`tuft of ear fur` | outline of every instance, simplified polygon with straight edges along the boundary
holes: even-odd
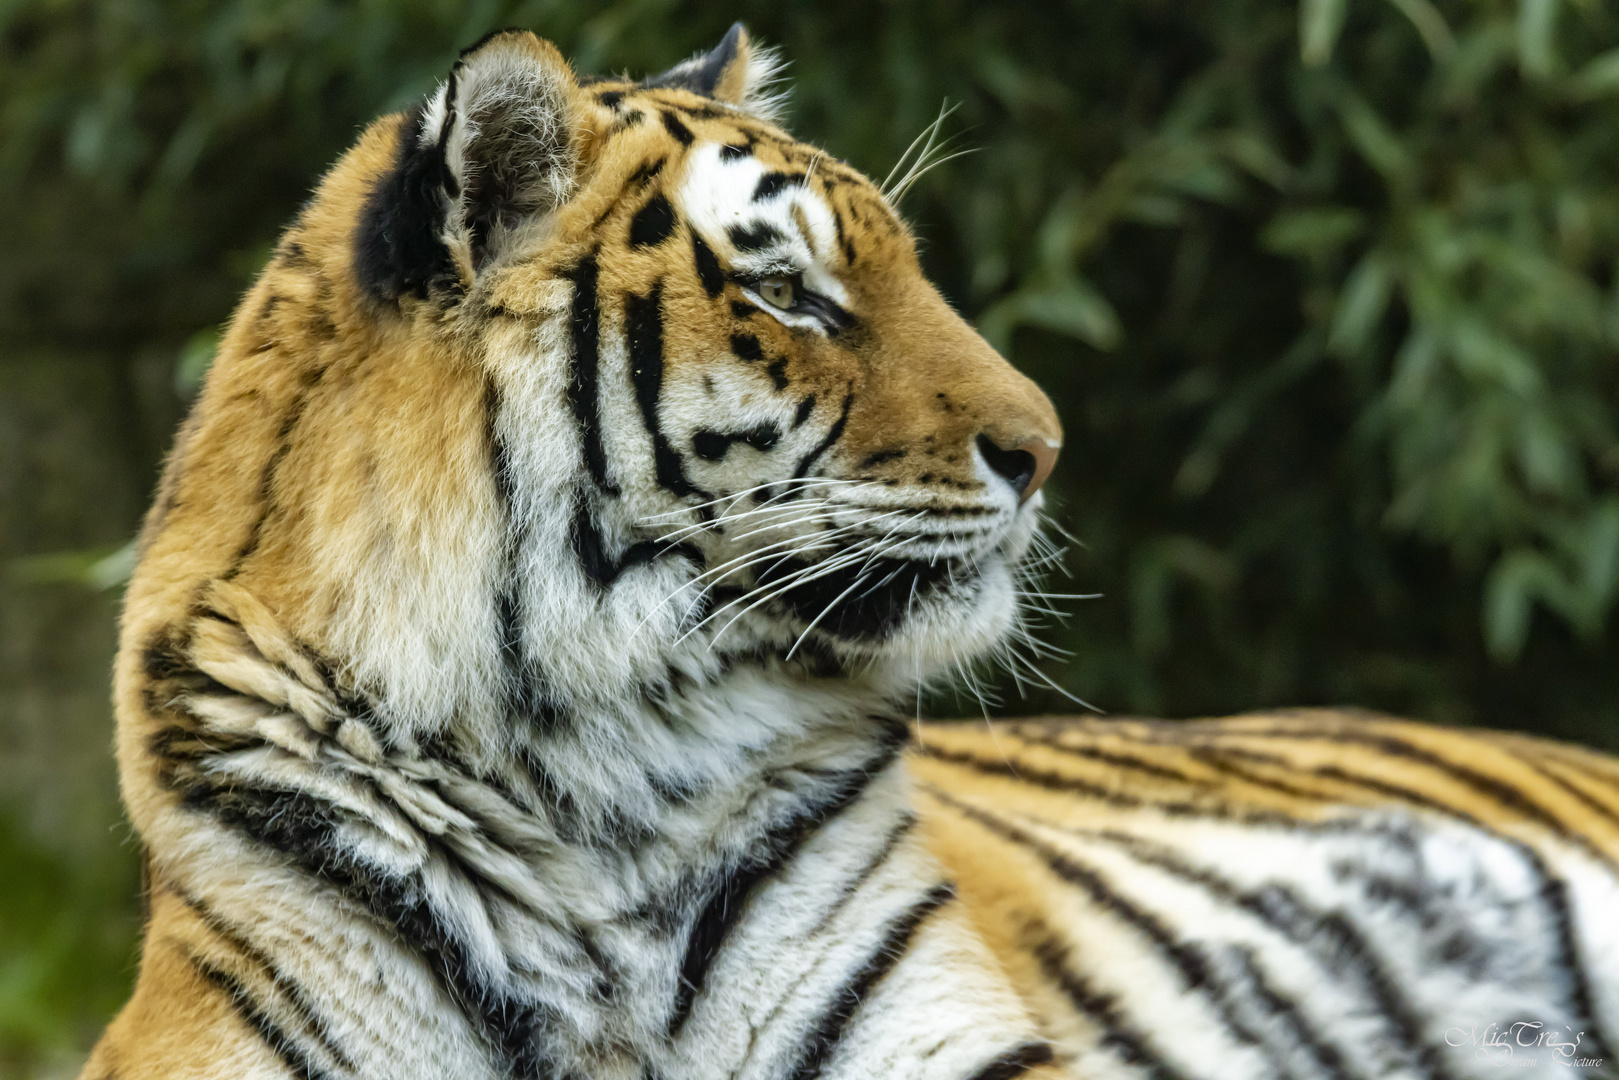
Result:
[[[392,302],[407,294],[423,298],[460,291],[531,221],[560,205],[569,195],[576,171],[571,104],[576,77],[555,47],[526,31],[508,30],[492,33],[463,52],[444,83],[423,105],[403,119],[395,165],[376,182],[356,236],[356,269],[360,280],[375,297]]]
[[[644,80],[643,86],[685,89],[735,107],[745,112],[772,122],[779,122],[786,97],[774,89],[780,82],[782,63],[776,50],[756,46],[742,23],[736,22],[713,51],[698,54],[661,74]]]

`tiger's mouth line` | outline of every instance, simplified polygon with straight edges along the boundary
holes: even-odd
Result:
[[[981,575],[976,560],[959,556],[930,560],[883,555],[864,559],[854,565],[836,564],[837,555],[814,563],[790,559],[760,572],[756,589],[775,589],[774,606],[804,626],[800,640],[814,630],[846,642],[871,644],[884,640],[908,620],[917,601],[932,598],[943,592],[976,588]]]
[[[915,613],[917,604],[955,592],[964,609],[972,596],[978,596],[988,562],[1003,561],[1012,572],[1022,561],[1022,545],[1013,543],[1024,508],[961,528],[928,529],[931,507],[912,505],[888,509],[841,522],[834,511],[853,509],[845,499],[822,499],[789,508],[765,505],[734,512],[734,496],[720,500],[721,512],[665,531],[655,540],[668,552],[692,542],[708,556],[697,560],[702,568],[665,599],[689,598],[676,645],[700,634],[713,646],[738,622],[753,613],[800,626],[795,652],[815,630],[846,644],[875,644],[890,636]],[[643,520],[668,524],[678,511]]]
[[[951,595],[964,605],[981,594],[987,564],[999,558],[1014,575],[1024,560],[1006,547],[1005,537],[992,548],[976,552],[911,557],[886,546],[875,549],[854,543],[819,558],[801,550],[777,551],[770,557],[750,560],[734,582],[715,582],[704,588],[700,614],[681,636],[682,641],[709,626],[711,642],[716,642],[748,613],[759,612],[795,626],[796,639],[788,658],[816,632],[846,645],[871,647],[882,644],[910,621],[918,605]]]

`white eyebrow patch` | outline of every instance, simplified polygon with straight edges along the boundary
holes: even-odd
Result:
[[[766,187],[762,198],[754,199],[762,180],[773,173],[751,154],[726,154],[723,144],[704,141],[688,152],[683,178],[675,195],[677,207],[694,229],[734,271],[747,275],[802,274],[807,288],[842,305],[848,302],[847,292],[824,262],[836,251],[836,226],[833,212],[820,195],[800,179]]]

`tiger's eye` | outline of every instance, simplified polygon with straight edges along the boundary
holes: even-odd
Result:
[[[779,277],[766,277],[759,282],[758,291],[762,298],[772,305],[784,310],[792,308],[796,303],[796,287],[790,279]]]

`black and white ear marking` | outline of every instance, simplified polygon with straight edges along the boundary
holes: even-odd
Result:
[[[357,273],[362,283],[379,299],[394,301],[407,294],[421,296],[464,289],[527,223],[555,208],[567,197],[575,174],[570,100],[576,85],[573,73],[554,47],[525,31],[499,31],[466,50],[436,93],[405,121],[394,166],[379,179],[368,202],[356,238]]]
[[[733,24],[722,41],[712,51],[698,54],[663,73],[644,80],[643,86],[683,89],[738,108],[742,111],[772,122],[779,120],[784,98],[771,90],[779,78],[781,64],[774,50],[755,47],[742,23]]]

